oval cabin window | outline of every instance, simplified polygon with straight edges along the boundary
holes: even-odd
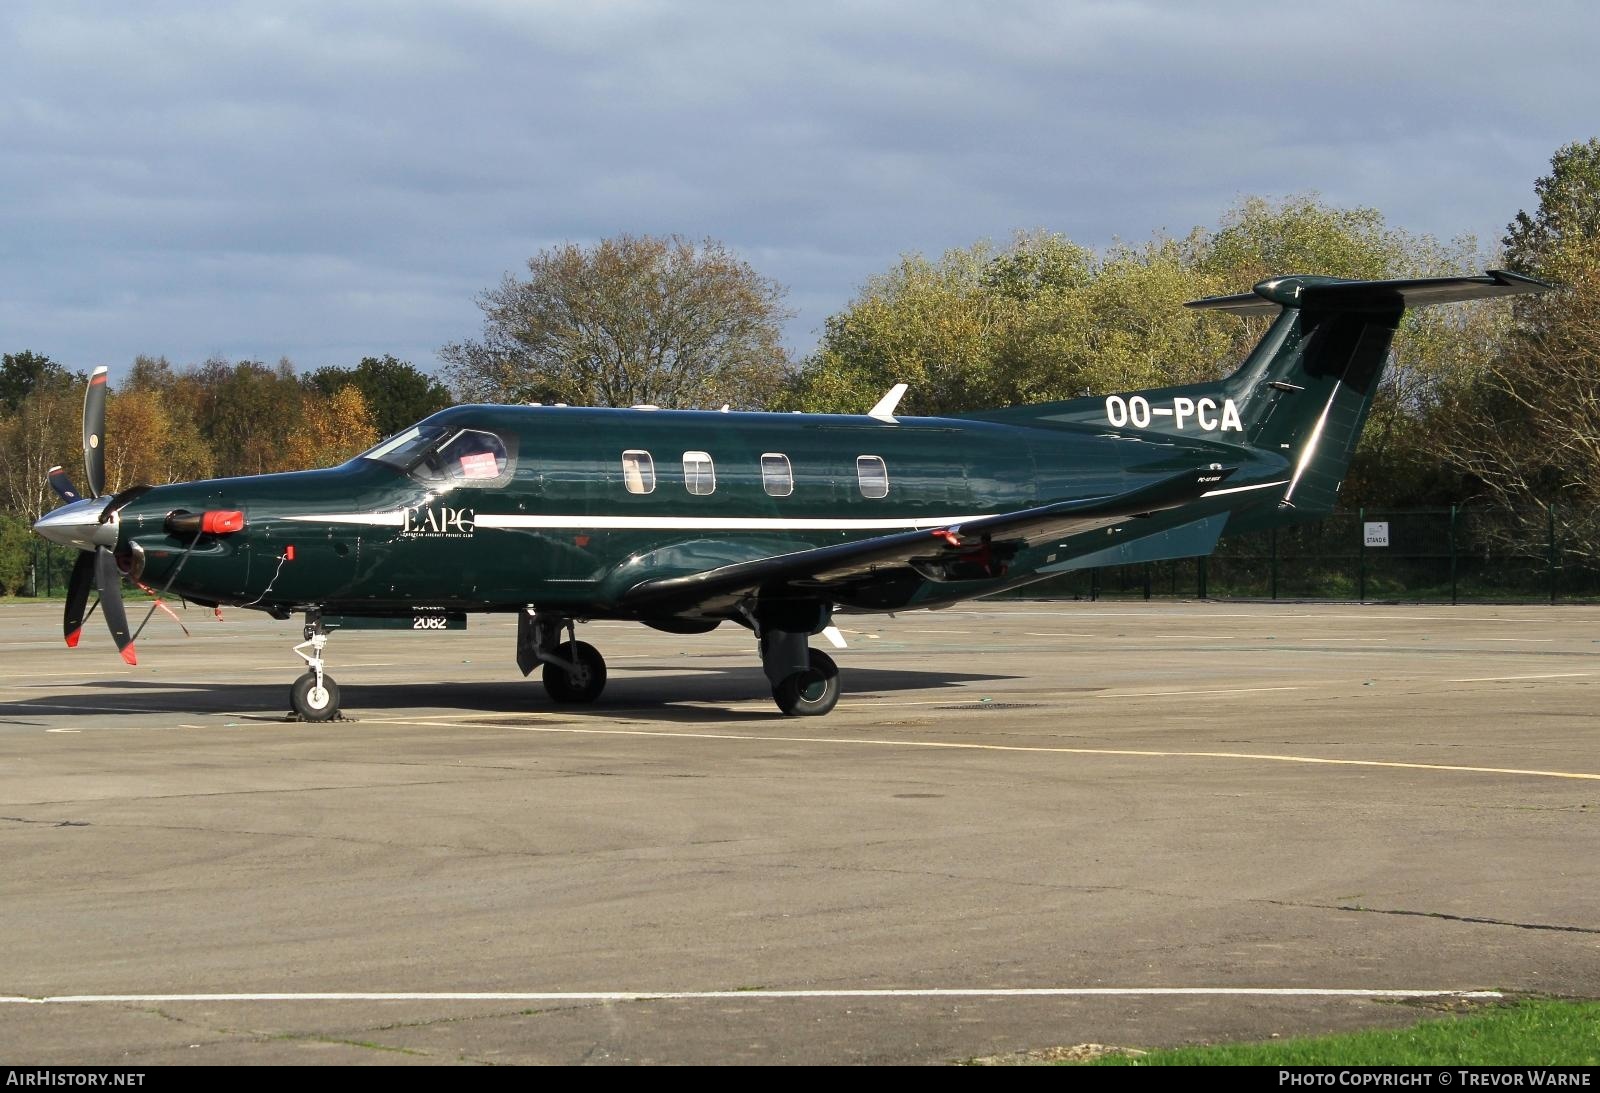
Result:
[[[701,451],[692,451],[683,453],[683,466],[685,486],[690,495],[711,495],[715,489],[715,475],[713,461],[708,453]]]
[[[857,458],[858,483],[862,495],[868,498],[883,498],[888,494],[889,482],[885,462],[881,457],[864,455]]]
[[[779,453],[764,453],[761,457],[761,466],[763,486],[766,493],[774,497],[787,497],[793,493],[793,478],[791,465],[786,455]]]
[[[623,453],[622,463],[625,487],[630,494],[650,494],[655,488],[655,474],[653,466],[653,459],[649,452],[640,450],[628,450]]]

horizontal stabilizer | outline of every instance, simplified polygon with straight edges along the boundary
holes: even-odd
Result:
[[[1252,292],[1193,300],[1184,306],[1199,310],[1221,310],[1243,315],[1274,314],[1284,307],[1336,311],[1394,311],[1423,306],[1549,291],[1556,286],[1537,279],[1502,270],[1490,270],[1485,275],[1391,280],[1354,280],[1300,275],[1268,279],[1257,284]]]

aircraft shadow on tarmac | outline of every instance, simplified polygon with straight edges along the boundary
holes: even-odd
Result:
[[[638,677],[613,676],[600,700],[593,704],[557,704],[547,697],[537,677],[503,682],[428,682],[366,685],[342,681],[344,716],[358,721],[364,716],[419,716],[438,709],[447,718],[459,713],[559,714],[571,718],[613,719],[635,715],[657,720],[691,723],[788,720],[776,708],[736,709],[726,707],[769,702],[768,687],[761,669],[740,667]],[[180,680],[95,681],[82,686],[99,693],[30,696],[25,710],[0,701],[0,716],[87,718],[110,712],[194,715],[227,713],[275,719],[288,709],[288,685],[282,682],[241,684],[189,683]],[[844,701],[868,699],[875,695],[906,691],[947,692],[951,705],[976,701],[974,692],[956,690],[960,685],[1018,678],[1010,675],[944,671],[930,672],[850,667]]]

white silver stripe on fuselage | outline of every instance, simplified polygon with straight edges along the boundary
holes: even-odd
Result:
[[[478,528],[518,529],[635,530],[679,530],[886,531],[944,527],[980,518],[982,514],[905,518],[860,519],[838,518],[700,517],[536,514],[478,514],[473,521]],[[287,516],[288,520],[310,523],[333,523],[403,527],[405,522],[405,511],[385,513],[339,513]]]
[[[996,514],[959,514],[909,518],[816,518],[542,514],[479,514],[474,518],[475,527],[511,530],[580,530],[829,531],[888,531],[947,528]],[[295,522],[350,524],[370,526],[405,527],[406,510],[377,513],[341,513],[294,515],[285,518]],[[1283,480],[1209,491],[1200,496],[1205,498],[1282,486]]]

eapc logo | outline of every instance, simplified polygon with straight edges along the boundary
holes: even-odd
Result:
[[[417,506],[406,509],[402,535],[413,537],[442,537],[459,538],[472,537],[475,530],[475,509],[458,509],[445,506]]]

